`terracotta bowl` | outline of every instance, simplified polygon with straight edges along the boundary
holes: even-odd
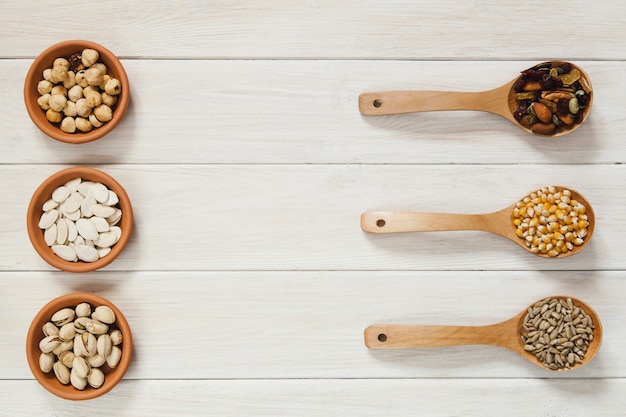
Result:
[[[50,392],[62,398],[72,400],[85,400],[95,398],[103,395],[110,391],[123,377],[130,363],[133,347],[132,336],[129,324],[123,314],[115,305],[105,298],[90,293],[78,292],[64,295],[52,300],[39,311],[33,320],[27,333],[26,348],[27,360],[32,373],[40,384]],[[83,302],[91,304],[92,310],[101,305],[107,305],[113,310],[116,316],[116,321],[111,327],[121,329],[123,342],[119,345],[122,351],[121,359],[118,365],[111,370],[106,364],[99,368],[105,373],[105,381],[102,386],[96,389],[89,386],[82,391],[77,389],[70,384],[64,385],[59,382],[53,371],[47,374],[42,372],[39,365],[40,350],[39,343],[44,337],[42,329],[43,325],[50,320],[53,314],[60,309],[68,307],[72,308]]]
[[[128,78],[123,66],[119,60],[111,51],[96,43],[83,40],[69,40],[52,45],[40,54],[33,62],[26,76],[24,87],[24,100],[28,114],[37,127],[47,135],[56,140],[68,143],[77,144],[93,141],[102,137],[112,131],[123,118],[128,108],[130,93]],[[43,70],[52,67],[55,59],[61,57],[67,58],[77,52],[81,52],[86,48],[98,50],[100,56],[99,61],[106,65],[108,74],[120,80],[122,90],[113,109],[113,118],[102,126],[98,128],[93,128],[90,132],[84,133],[79,132],[73,133],[62,132],[58,124],[52,124],[47,120],[45,111],[41,109],[37,102],[40,95],[37,90],[37,85],[43,78]]]
[[[104,267],[112,262],[122,251],[126,245],[131,235],[133,223],[133,212],[129,197],[123,187],[114,179],[104,172],[88,167],[81,166],[64,169],[49,177],[37,188],[32,197],[27,212],[27,227],[29,238],[35,249],[48,264],[58,269],[70,272],[84,272],[93,271]],[[53,191],[58,187],[76,178],[80,178],[84,181],[100,182],[119,196],[119,207],[122,211],[122,216],[118,225],[122,231],[122,235],[119,241],[111,247],[111,252],[94,262],[70,262],[58,257],[45,242],[43,230],[39,228],[39,221],[43,212],[43,204],[50,199]]]

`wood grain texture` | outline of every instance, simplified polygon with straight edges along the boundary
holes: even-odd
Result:
[[[177,412],[190,416],[203,416],[209,413],[225,416],[338,416],[376,417],[381,415],[414,416],[418,413],[433,415],[469,417],[477,415],[486,416],[500,416],[505,408],[509,416],[565,416],[582,417],[596,414],[608,417],[621,417],[626,403],[622,394],[626,388],[623,380],[608,379],[600,382],[594,379],[565,380],[491,379],[477,379],[473,381],[436,379],[384,379],[380,380],[228,380],[126,381],[106,396],[86,403],[69,402],[51,397],[32,381],[0,382],[0,390],[6,394],[3,411],[10,415],[54,415],[73,416],[83,415],[87,409],[92,417],[107,417],[113,414],[120,417],[165,417]]]
[[[155,416],[216,414],[230,416],[502,416],[620,416],[624,409],[626,331],[623,324],[626,260],[625,140],[626,36],[622,20],[624,2],[540,1],[451,0],[291,1],[183,0],[81,2],[62,0],[53,3],[7,0],[0,7],[0,245],[0,353],[0,416]],[[29,371],[24,352],[26,330],[39,308],[51,299],[73,291],[88,291],[107,297],[123,310],[134,331],[134,358],[122,384],[100,399],[78,403],[59,400],[38,385]],[[38,257],[27,239],[25,217],[32,191],[50,174],[72,165],[89,165],[109,173],[128,190],[135,213],[134,235],[123,254],[107,268],[87,275],[54,271]],[[603,321],[603,346],[590,365],[556,377],[506,349],[490,346],[462,346],[376,352],[364,346],[363,329],[372,324],[487,325],[513,316],[531,301],[559,293],[577,297],[592,305]],[[23,80],[34,57],[54,42],[78,38],[99,42],[119,55],[130,79],[131,101],[125,120],[106,138],[79,147],[56,142],[36,130],[23,105]],[[472,110],[368,117],[358,111],[360,93],[401,90],[484,91],[506,84],[524,69],[553,58],[570,61],[587,71],[594,87],[593,111],[581,129],[554,140],[530,135],[497,115]],[[593,203],[597,222],[592,242],[579,254],[565,259],[548,260],[529,255],[501,236],[471,231],[373,236],[362,231],[358,220],[364,211],[402,211],[485,213],[505,207],[540,186],[570,185]]]
[[[8,164],[21,163],[47,164],[124,163],[267,163],[482,164],[609,164],[626,162],[626,144],[621,133],[626,127],[626,118],[621,108],[625,91],[626,65],[619,62],[586,61],[580,64],[592,79],[596,97],[590,116],[580,129],[563,137],[551,139],[530,134],[498,116],[480,112],[444,112],[383,116],[362,116],[358,110],[358,97],[362,92],[401,89],[434,89],[458,91],[479,91],[501,85],[539,61],[474,62],[388,61],[261,60],[189,61],[136,60],[122,60],[131,82],[131,102],[125,118],[113,133],[99,141],[72,147],[50,140],[33,125],[24,109],[22,91],[24,77],[31,60],[0,60],[0,75],[5,82],[0,86],[0,97],[7,105],[0,115],[4,144],[0,162]]]
[[[543,270],[621,270],[626,264],[622,249],[626,243],[626,224],[621,220],[626,196],[616,192],[626,180],[626,172],[622,165],[585,165],[575,166],[519,165],[515,166],[453,165],[444,166],[382,165],[147,165],[97,166],[121,183],[130,196],[135,219],[133,235],[124,251],[107,269],[120,271],[161,270],[437,270],[456,269],[524,270],[529,268]],[[485,213],[508,206],[541,187],[563,183],[563,176],[593,204],[597,222],[593,238],[580,253],[565,259],[540,259],[500,236],[472,231],[372,235],[361,230],[360,215],[367,211],[404,211]],[[1,166],[2,178],[14,178],[0,183],[0,194],[15,197],[5,203],[5,215],[0,221],[0,232],[6,242],[12,242],[0,255],[0,268],[11,271],[52,270],[36,254],[26,236],[25,213],[32,191],[47,177],[63,167],[57,166]]]
[[[623,5],[620,0],[603,1],[590,8],[585,2],[560,0],[547,3],[535,0],[524,3],[478,0],[460,3],[454,0],[424,0],[418,2],[375,0],[365,2],[350,0],[339,3],[332,0],[295,2],[285,0],[263,1],[247,1],[157,0],[147,5],[141,2],[116,0],[85,5],[85,18],[73,19],[71,26],[60,23],[67,19],[68,10],[76,10],[75,1],[61,0],[50,6],[12,0],[3,2],[3,33],[7,35],[0,38],[0,57],[33,57],[51,41],[89,36],[94,41],[108,46],[120,56],[191,59],[200,57],[255,58],[327,58],[458,59],[487,60],[523,57],[542,59],[547,58],[622,59],[626,51],[626,38],[619,20],[614,17],[623,14]]]
[[[87,276],[62,273],[13,273],[15,284],[4,289],[0,317],[10,318],[0,330],[0,379],[31,379],[23,351],[28,325],[40,307],[53,298],[71,291],[94,292],[110,300],[123,312],[131,327],[135,349],[132,361],[125,378],[135,380],[321,378],[329,379],[396,378],[468,378],[468,385],[477,378],[625,378],[626,365],[620,358],[626,354],[626,338],[622,323],[626,308],[620,299],[626,287],[622,272],[550,271],[498,272],[494,271],[354,272],[301,271],[235,272],[218,271],[188,272],[174,270],[162,272],[98,272]],[[370,325],[380,323],[443,325],[488,325],[511,318],[530,304],[547,296],[563,294],[578,298],[592,306],[601,319],[604,331],[603,347],[588,365],[570,372],[557,373],[539,368],[513,352],[495,346],[467,346],[383,351],[370,350],[364,345],[363,330]]]

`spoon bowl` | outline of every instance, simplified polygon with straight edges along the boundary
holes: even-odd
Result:
[[[359,109],[362,115],[374,116],[433,111],[456,110],[471,110],[489,112],[505,118],[527,132],[549,137],[558,137],[574,131],[579,128],[587,118],[591,108],[593,96],[589,76],[579,67],[568,62],[560,61],[550,61],[539,64],[528,70],[566,64],[580,72],[580,82],[588,95],[588,102],[584,108],[580,109],[582,114],[576,123],[562,124],[561,128],[549,133],[532,130],[530,125],[523,124],[514,114],[518,111],[519,101],[517,96],[520,80],[525,76],[524,72],[513,80],[499,87],[490,90],[478,92],[458,92],[446,91],[412,90],[362,93],[359,97]],[[542,90],[535,90],[539,95]]]
[[[592,360],[598,352],[602,341],[603,333],[601,322],[596,312],[584,301],[572,297],[562,296],[555,296],[547,299],[539,300],[510,319],[494,324],[482,326],[451,326],[429,325],[394,325],[378,324],[367,327],[364,332],[365,345],[372,349],[393,349],[472,345],[491,345],[506,348],[520,355],[536,365],[546,369],[557,371],[579,368]],[[570,302],[573,307],[581,309],[590,317],[593,324],[592,337],[587,346],[584,355],[579,359],[574,357],[571,364],[566,360],[570,352],[564,347],[566,361],[569,365],[557,367],[549,366],[545,359],[541,360],[536,354],[541,354],[541,346],[535,352],[524,346],[529,343],[521,337],[527,333],[525,326],[526,319],[533,307],[546,300],[563,300],[566,305]],[[556,343],[554,349],[561,348]],[[555,361],[553,353],[551,364]],[[549,348],[545,347],[546,355]]]
[[[552,254],[535,251],[525,237],[517,234],[518,227],[514,223],[514,215],[518,202],[495,212],[483,214],[462,214],[395,211],[378,211],[366,212],[361,215],[361,228],[366,232],[378,234],[409,232],[449,231],[471,230],[488,232],[505,237],[531,253],[544,258],[553,258]],[[565,252],[557,253],[559,258],[573,255],[581,251],[589,242],[593,234],[595,226],[595,216],[591,204],[578,192],[568,187],[553,186],[558,193],[568,189],[571,193],[571,200],[575,200],[585,206],[588,224],[586,236],[582,239],[582,243]]]

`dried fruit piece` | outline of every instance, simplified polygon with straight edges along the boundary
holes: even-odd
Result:
[[[581,78],[581,73],[578,69],[574,68],[572,68],[570,72],[566,73],[563,74],[558,77],[565,85],[570,85],[577,81]]]

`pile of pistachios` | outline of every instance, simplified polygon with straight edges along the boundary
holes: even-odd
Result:
[[[116,320],[115,313],[109,306],[101,305],[92,310],[92,306],[88,303],[80,303],[74,308],[70,307],[64,308],[54,313],[50,320],[44,324],[42,329],[45,337],[40,341],[39,346],[41,353],[39,360],[40,370],[45,373],[53,372],[58,380],[65,385],[70,384],[79,390],[83,390],[89,386],[96,389],[102,386],[105,380],[105,374],[101,368],[106,364],[110,369],[114,368],[119,364],[121,357],[122,332],[115,326]]]

